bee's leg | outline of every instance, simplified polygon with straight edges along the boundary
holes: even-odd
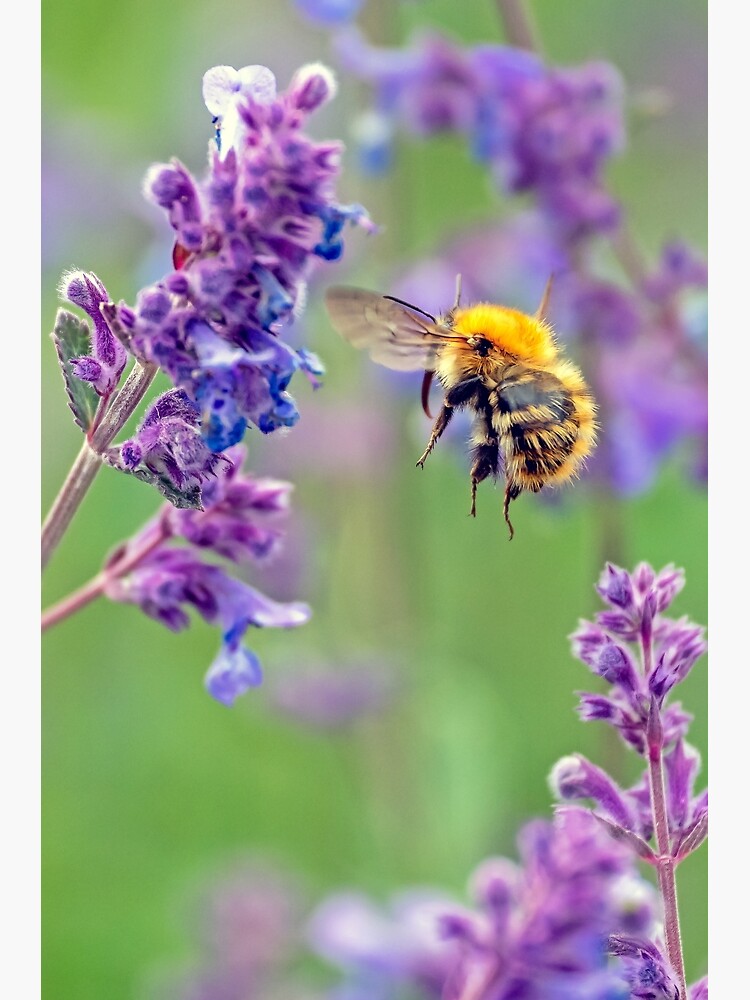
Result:
[[[471,479],[471,503],[470,516],[476,517],[476,496],[478,484],[489,476],[497,476],[499,462],[498,439],[489,435],[475,442],[473,450],[474,460],[470,473]]]
[[[426,447],[422,455],[415,465],[423,467],[424,463],[447,426],[453,414],[453,407],[449,405],[444,404],[436,420]]]
[[[514,536],[514,529],[509,517],[509,508],[510,502],[518,497],[522,491],[520,487],[507,480],[504,497],[503,512],[505,521],[509,529],[509,540],[512,540]]]

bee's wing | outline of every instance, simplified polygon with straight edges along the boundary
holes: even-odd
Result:
[[[355,347],[367,349],[375,361],[389,368],[404,371],[433,368],[438,349],[445,340],[456,339],[448,327],[439,324],[426,315],[420,315],[407,306],[373,292],[349,287],[330,287],[326,293],[325,300],[332,326]]]

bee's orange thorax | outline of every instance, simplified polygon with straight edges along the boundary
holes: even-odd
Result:
[[[481,303],[456,311],[452,325],[455,331],[466,336],[480,335],[491,341],[498,349],[524,362],[540,365],[552,361],[557,355],[552,329],[547,323],[517,310],[488,303]]]

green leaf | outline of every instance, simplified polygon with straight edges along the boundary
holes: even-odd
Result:
[[[90,351],[91,337],[89,324],[67,310],[60,308],[57,313],[52,336],[64,380],[68,402],[76,423],[85,434],[92,425],[99,398],[91,385],[75,377],[70,362],[72,358],[88,355]]]
[[[143,467],[132,469],[124,467],[121,463],[119,455],[119,449],[116,447],[104,453],[102,457],[109,465],[118,470],[134,477],[155,487],[165,498],[170,504],[179,509],[190,509],[203,510],[201,491],[198,486],[182,491],[177,488],[168,478]]]

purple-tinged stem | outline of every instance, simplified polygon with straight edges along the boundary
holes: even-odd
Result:
[[[513,46],[526,49],[533,52],[539,51],[539,45],[534,27],[525,3],[521,0],[498,0],[498,7],[508,41]]]
[[[458,1000],[483,1000],[490,995],[492,989],[501,972],[499,964],[496,960],[490,960],[488,965],[481,969],[478,975],[470,976],[463,986]]]
[[[144,530],[142,537],[131,548],[127,548],[103,570],[89,582],[42,613],[41,628],[44,631],[75,613],[102,595],[108,583],[128,573],[171,536],[171,532],[165,522],[160,519],[148,529]]]
[[[652,697],[647,726],[647,749],[652,811],[657,852],[656,870],[664,914],[665,942],[669,961],[677,977],[681,1000],[686,1000],[687,991],[679,919],[676,883],[676,861],[671,850],[663,764],[663,730],[660,712],[656,699]],[[646,613],[641,632],[641,642],[645,677],[650,675],[653,658],[651,616]]]
[[[42,528],[41,551],[41,563],[44,568],[63,536],[102,464],[102,454],[112,442],[134,411],[152,382],[157,370],[157,365],[137,361],[122,388],[113,399],[101,421],[94,429],[90,439],[87,438],[49,512]]]

